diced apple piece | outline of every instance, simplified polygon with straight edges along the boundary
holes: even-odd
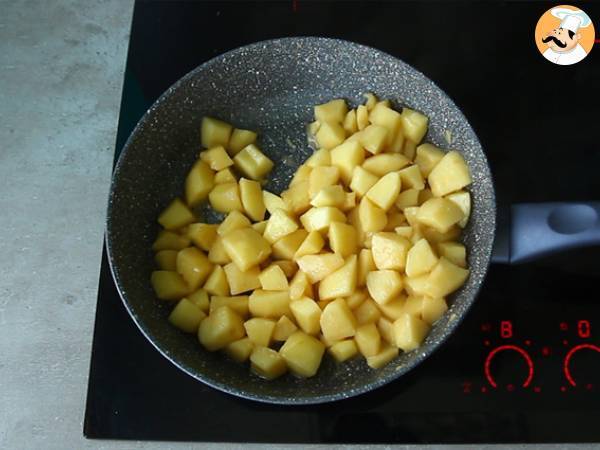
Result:
[[[464,216],[462,210],[453,202],[444,198],[434,198],[430,199],[420,206],[417,215],[417,220],[423,224],[431,227],[442,233],[446,233],[452,226],[460,221]]]
[[[276,351],[266,347],[255,347],[250,356],[251,366],[251,370],[261,377],[270,380],[277,378],[282,375],[287,371],[286,363],[282,356]]]
[[[266,228],[263,236],[268,242],[272,244],[284,237],[297,230],[298,226],[295,219],[286,211],[282,209],[278,209],[272,214],[268,220]]]
[[[275,328],[273,332],[273,340],[278,341],[284,341],[288,339],[292,334],[298,330],[298,328],[288,317],[284,315],[277,321]]]
[[[182,236],[176,233],[171,231],[161,230],[158,235],[152,246],[152,251],[171,250],[180,250],[189,246],[190,244],[190,239],[186,236]]]
[[[421,226],[420,231],[423,237],[427,239],[431,244],[438,244],[443,242],[454,241],[460,237],[461,231],[460,227],[457,225],[452,225],[446,232],[442,233],[434,228],[426,226]]]
[[[289,260],[277,260],[272,262],[272,265],[276,265],[276,266],[280,267],[283,272],[288,279],[294,276],[298,269],[298,268],[297,264],[293,261]]]
[[[207,315],[197,306],[186,298],[182,298],[170,314],[168,319],[170,323],[185,332],[190,333],[196,333],[201,322]]]
[[[315,231],[319,231],[326,232],[332,222],[346,222],[346,216],[338,208],[332,207],[313,207],[300,217],[300,220],[303,226],[308,232]]]
[[[328,235],[329,243],[331,250],[344,258],[354,254],[357,252],[357,237],[355,228],[351,225],[340,222],[332,222],[329,228]]]
[[[349,188],[354,192],[360,197],[364,196],[378,181],[378,177],[366,170],[360,166],[354,168],[352,177]]]
[[[211,148],[219,145],[226,146],[228,145],[232,130],[232,126],[229,124],[220,120],[205,116],[202,120],[201,129],[201,145],[206,148]]]
[[[243,228],[250,227],[251,223],[249,219],[237,210],[235,210],[230,212],[217,229],[217,233],[219,236],[223,236],[232,231]]]
[[[353,192],[349,192],[351,193],[346,192],[345,195],[345,199],[343,205],[339,208],[344,212],[350,211],[356,207],[356,194]]]
[[[179,273],[172,271],[163,271],[161,270],[152,272],[151,279],[151,283],[157,297],[163,300],[177,300],[183,298],[189,293],[190,289]]]
[[[343,266],[323,279],[319,284],[319,300],[327,300],[335,298],[347,297],[355,292],[357,283],[357,259],[356,255],[353,255],[348,258]]]
[[[373,154],[377,154],[383,151],[387,141],[388,137],[388,131],[385,127],[371,124],[361,131],[361,134],[359,138],[359,141],[364,148],[368,151]]]
[[[319,121],[320,123],[329,122],[341,123],[346,115],[348,110],[346,102],[344,99],[335,99],[326,103],[314,106],[314,111],[315,119]]]
[[[416,153],[416,148],[417,144],[410,139],[406,138],[405,137],[404,147],[402,153],[409,159],[413,161]]]
[[[358,130],[362,130],[368,126],[369,124],[369,119],[368,108],[364,105],[359,105],[356,110],[356,114],[357,126]]]
[[[380,270],[388,269],[401,270],[405,269],[407,254],[411,246],[411,242],[394,232],[380,232],[373,236],[371,249],[375,266]]]
[[[371,231],[375,232],[380,231],[387,225],[387,217],[385,210],[376,205],[370,200],[368,198],[364,197],[361,201],[358,208],[358,219],[360,222],[360,228],[365,232]]]
[[[289,307],[290,302],[289,293],[285,291],[266,291],[258,289],[249,296],[249,310],[252,316],[277,319],[284,315],[291,316],[291,311]]]
[[[224,248],[230,258],[237,265],[240,270],[245,271],[252,267],[257,265],[264,261],[271,253],[271,249],[268,242],[252,228],[243,228],[231,232],[222,238]]]
[[[356,328],[356,320],[352,312],[343,299],[336,299],[327,305],[323,311],[320,318],[320,323],[321,331],[327,341],[334,342],[350,337],[354,336]]]
[[[378,321],[381,316],[381,313],[375,301],[371,298],[367,298],[362,304],[353,310],[354,316],[358,325],[362,325],[370,323],[374,323]]]
[[[214,264],[224,265],[230,263],[231,259],[225,250],[222,239],[218,234],[208,254],[208,260]]]
[[[391,361],[398,356],[400,350],[396,347],[391,345],[383,345],[382,343],[379,353],[375,355],[366,358],[367,363],[371,368],[375,369],[379,369],[387,365]]]
[[[243,178],[239,182],[240,195],[242,204],[244,209],[250,218],[255,221],[262,221],[264,218],[266,208],[263,199],[263,195],[260,183],[256,181]]]
[[[376,270],[376,268],[373,257],[371,249],[362,249],[359,254],[358,259],[358,273],[357,286],[361,287],[366,285],[366,278],[368,273],[372,271]]]
[[[224,269],[219,265],[215,265],[212,272],[207,279],[203,286],[204,290],[211,295],[220,296],[226,296],[230,295],[229,287]]]
[[[176,260],[178,252],[174,250],[163,250],[156,253],[155,257],[155,261],[157,264],[160,270],[172,271],[176,271]]]
[[[387,216],[387,220],[386,227],[384,227],[384,231],[394,231],[399,226],[406,225],[406,219],[403,213],[398,211],[394,206],[388,211]]]
[[[249,145],[255,143],[257,136],[255,132],[248,130],[235,128],[232,133],[229,140],[228,147],[229,153],[233,156],[240,152],[244,148]]]
[[[449,200],[453,202],[461,209],[463,213],[463,218],[457,223],[461,228],[465,227],[469,219],[471,208],[471,198],[469,192],[464,191],[460,191],[451,194],[446,197]]]
[[[319,321],[321,316],[321,309],[315,301],[307,297],[303,297],[290,303],[290,308],[298,325],[305,333],[314,335],[319,333],[320,329]]]
[[[385,317],[393,321],[400,317],[405,311],[407,300],[405,295],[401,294],[401,295],[388,302],[384,304],[379,304],[378,307]]]
[[[320,127],[321,123],[317,120],[315,120],[307,125],[307,132],[309,135],[314,137],[318,131]]]
[[[437,263],[438,259],[430,245],[426,239],[422,239],[417,242],[414,245],[408,252],[406,263],[406,273],[408,277],[415,277],[430,272]]]
[[[254,348],[254,345],[251,340],[247,337],[234,341],[227,345],[224,349],[225,353],[235,361],[240,363],[244,362],[248,360]]]
[[[344,340],[337,342],[331,346],[328,350],[329,352],[338,363],[340,363],[350,359],[354,357],[358,354],[358,349],[354,340],[350,339],[348,340]]]
[[[209,251],[213,245],[217,236],[217,231],[218,225],[214,224],[198,223],[194,223],[189,225],[187,234],[194,244],[198,247],[205,251]]]
[[[395,346],[394,340],[393,321],[391,321],[385,317],[380,317],[376,324],[380,334],[383,341],[393,346]]]
[[[428,278],[429,274],[425,274],[420,276],[414,277],[405,277],[404,280],[405,288],[408,294],[412,296],[420,296],[425,295]]]
[[[209,193],[213,188],[215,183],[214,179],[215,175],[213,170],[203,161],[199,160],[193,166],[186,178],[185,185],[185,196],[187,204],[193,207],[197,205],[206,199]]]
[[[262,220],[264,221],[257,222],[251,225],[254,230],[261,235],[263,235],[266,228],[267,222],[267,220]]]
[[[224,266],[223,268],[225,272],[231,294],[236,295],[245,292],[247,292],[260,287],[261,285],[259,280],[260,270],[258,266],[255,266],[245,271],[241,271],[236,264],[232,262]]]
[[[326,347],[316,338],[300,331],[297,331],[288,338],[279,351],[279,353],[285,361],[291,372],[300,377],[311,377],[315,375],[321,363],[322,357]]]
[[[306,160],[305,165],[311,168],[314,168],[320,166],[330,166],[331,162],[330,151],[326,149],[320,149],[316,151]]]
[[[323,187],[313,198],[310,203],[313,207],[326,207],[328,206],[342,208],[346,201],[346,193],[343,189],[341,185],[335,184],[337,185],[332,185]]]
[[[309,183],[307,179],[291,186],[286,190],[282,192],[281,197],[285,204],[285,210],[289,211],[296,215],[301,214],[310,208]]]
[[[429,188],[422,189],[424,190],[419,191],[419,205],[423,204],[424,203],[429,199],[434,197],[433,194]]]
[[[376,184],[370,188],[366,195],[366,197],[383,210],[387,211],[394,203],[400,191],[401,185],[401,180],[398,172],[391,172],[380,178]]]
[[[312,286],[306,274],[302,270],[298,270],[291,281],[290,280],[289,296],[291,300],[296,300],[304,296],[312,298],[313,294]]]
[[[216,295],[211,297],[209,310],[211,315],[216,309],[226,306],[230,308],[239,315],[243,318],[248,316],[249,312],[249,296],[218,296]]]
[[[357,308],[367,299],[367,295],[365,291],[361,290],[356,290],[354,293],[349,296],[345,298],[345,300],[348,306],[351,310],[353,310]]]
[[[317,231],[311,231],[304,239],[294,255],[294,259],[297,259],[305,255],[316,254],[321,251],[325,243],[325,242],[321,234]]]
[[[423,138],[427,132],[428,124],[429,120],[427,116],[417,111],[407,108],[403,108],[401,115],[402,127],[405,134],[412,142],[419,143]]]
[[[398,172],[400,176],[402,183],[403,189],[412,189],[421,190],[425,188],[424,180],[418,165],[413,165],[403,169]]]
[[[322,123],[316,135],[316,139],[319,147],[330,150],[339,145],[342,144],[345,138],[345,131],[341,124],[337,123],[330,122]]]
[[[438,249],[439,255],[444,257],[454,264],[458,265],[459,267],[466,268],[466,249],[464,245],[460,243],[454,242],[443,242],[438,244]]]
[[[198,337],[201,344],[209,351],[215,351],[224,348],[229,344],[244,337],[245,333],[242,318],[230,308],[227,306],[223,306],[212,312],[208,317],[201,321],[198,331]]]
[[[317,283],[344,265],[344,260],[340,255],[333,253],[321,253],[323,254],[311,255],[305,255],[297,259],[298,266],[307,276],[310,283]]]
[[[410,239],[412,235],[413,231],[413,230],[412,226],[406,225],[402,226],[399,226],[394,229],[397,234],[407,239]]]
[[[420,313],[421,317],[424,321],[430,325],[432,325],[439,320],[448,309],[446,302],[444,298],[434,298],[424,297]]]
[[[273,244],[272,249],[274,258],[289,260],[292,260],[300,246],[307,236],[309,234],[303,229],[299,229],[285,236]]]
[[[405,352],[412,351],[420,346],[429,332],[430,326],[425,322],[416,316],[405,313],[393,323],[394,331],[394,340],[396,345]]]
[[[196,290],[202,285],[213,269],[213,265],[202,251],[194,247],[189,247],[178,252],[176,260],[176,267],[177,271],[183,278],[192,292]]]
[[[199,289],[191,294],[188,294],[186,298],[193,303],[204,312],[207,313],[209,312],[209,300],[208,293],[203,289]]]
[[[363,97],[365,97],[365,104],[364,106],[368,109],[366,110],[370,111],[377,105],[378,101],[377,97],[372,93],[365,93],[364,92]]]
[[[274,320],[262,318],[253,318],[248,320],[243,324],[247,335],[254,345],[257,346],[268,347],[271,342],[276,323]]]
[[[312,169],[309,178],[309,195],[312,199],[323,187],[330,186],[337,184],[340,176],[340,169],[336,166],[319,166]]]
[[[398,154],[382,153],[384,154],[379,154],[366,159],[362,165],[362,168],[377,176],[381,177],[391,172],[396,172],[407,166],[410,162],[403,154]]]
[[[215,171],[219,171],[224,169],[233,165],[233,162],[222,145],[219,145],[200,152],[200,159],[208,164],[211,169]]]
[[[388,147],[388,151],[394,153],[398,154],[402,154],[404,149],[405,141],[405,136],[403,131],[400,126],[395,135]]]
[[[355,167],[362,165],[365,159],[365,152],[360,144],[355,141],[348,141],[334,148],[330,152],[331,160],[331,164],[339,168],[340,172],[340,177],[347,186],[349,184]]]
[[[162,211],[158,218],[158,223],[168,230],[174,230],[185,226],[195,221],[196,220],[193,214],[181,199],[176,198]]]
[[[276,209],[280,209],[287,210],[287,206],[285,202],[278,196],[268,191],[263,191],[263,201],[267,210],[272,215]]]
[[[387,146],[391,145],[397,133],[401,126],[401,114],[382,103],[377,103],[369,114],[369,119],[371,123],[386,128],[387,132],[387,139],[386,144]]]
[[[254,180],[259,180],[263,178],[272,170],[274,163],[266,156],[262,152],[255,144],[250,144],[243,148],[233,159],[235,167],[245,176]]]
[[[414,207],[419,205],[419,190],[411,188],[412,189],[407,189],[399,193],[397,198],[395,204],[398,209],[403,210],[408,207]]]
[[[283,271],[279,266],[275,265],[271,265],[262,271],[259,276],[260,284],[263,290],[272,291],[287,291],[289,287],[287,278]]]
[[[303,181],[308,181],[313,168],[305,164],[301,164],[298,168],[294,174],[289,184],[290,187]]]
[[[214,176],[214,184],[218,184],[227,183],[237,182],[237,178],[233,171],[232,171],[230,167],[221,170],[217,172]]]
[[[343,123],[343,127],[347,134],[350,135],[357,132],[358,131],[358,127],[356,115],[356,110],[353,109],[349,111],[348,112],[345,117]]]
[[[432,170],[428,177],[429,184],[433,193],[437,197],[442,197],[452,192],[457,191],[470,184],[472,181],[469,169],[462,155],[456,151],[451,151],[446,154]]]
[[[354,339],[361,354],[366,357],[374,356],[379,353],[381,342],[381,337],[375,323],[369,323],[357,327]]]
[[[238,183],[233,182],[231,183],[224,183],[215,185],[211,192],[209,194],[209,201],[213,209],[222,213],[227,213],[234,210],[243,211],[243,208],[240,197]]]
[[[368,273],[367,278],[367,288],[371,297],[379,304],[383,304],[388,302],[399,295],[403,287],[403,280],[399,273],[393,270],[379,270]]]
[[[423,177],[428,177],[433,169],[440,161],[444,156],[445,153],[440,149],[434,145],[429,143],[425,143],[417,146],[416,151],[415,163],[419,168]]]
[[[469,269],[464,269],[454,264],[442,256],[437,264],[428,276],[425,288],[425,293],[429,296],[435,298],[440,297],[444,297],[453,292],[463,285],[469,274]]]

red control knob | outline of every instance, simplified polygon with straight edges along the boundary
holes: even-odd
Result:
[[[585,343],[576,346],[571,349],[567,354],[564,360],[563,364],[563,368],[565,376],[567,380],[574,388],[577,384],[572,372],[571,365],[573,356],[577,353],[585,350],[589,350],[600,353],[600,347],[596,345],[592,344]]]
[[[534,372],[534,367],[533,362],[527,351],[523,350],[522,348],[515,345],[502,345],[492,350],[488,355],[485,361],[484,367],[485,375],[489,383],[493,387],[497,389],[498,385],[492,373],[491,365],[494,358],[499,354],[505,352],[516,352],[519,356],[523,358],[527,366],[527,374],[521,386],[525,388],[529,386],[533,378]]]

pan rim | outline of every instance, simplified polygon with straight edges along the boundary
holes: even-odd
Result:
[[[464,319],[479,294],[489,268],[494,240],[496,236],[496,200],[493,176],[489,167],[489,163],[478,137],[467,119],[451,97],[433,81],[424,74],[395,56],[370,46],[342,39],[312,36],[276,38],[257,42],[230,50],[202,63],[180,78],[162,93],[144,113],[128,137],[121,151],[112,173],[105,228],[105,242],[110,271],[121,300],[131,318],[144,336],[161,355],[189,376],[215,389],[233,396],[268,404],[289,405],[307,405],[327,403],[351,398],[374,390],[395,381],[418,366],[434,352],[444,345]],[[245,51],[253,50],[263,46],[276,45],[287,42],[301,43],[305,41],[327,44],[339,44],[358,47],[378,55],[390,58],[406,67],[413,73],[431,84],[444,95],[472,131],[475,142],[479,147],[485,164],[488,168],[491,185],[491,197],[490,201],[493,206],[493,217],[490,224],[492,235],[492,242],[482,255],[485,262],[480,282],[476,285],[468,299],[464,300],[464,312],[446,324],[445,328],[436,341],[423,346],[418,349],[419,354],[414,356],[412,360],[394,372],[352,390],[329,394],[320,394],[292,399],[288,397],[275,396],[262,394],[258,395],[243,389],[233,388],[229,385],[204,376],[176,359],[158,344],[140,317],[133,311],[122,285],[119,270],[115,265],[112,244],[111,223],[113,199],[119,173],[124,163],[128,151],[135,137],[148,121],[151,112],[159,107],[164,100],[198,72],[218,63],[229,56]]]

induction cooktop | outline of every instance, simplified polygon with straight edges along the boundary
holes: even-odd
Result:
[[[600,247],[574,250],[521,265],[493,264],[476,303],[454,335],[435,354],[403,378],[375,391],[337,403],[296,407],[262,404],[233,397],[208,387],[181,372],[157,352],[130,320],[112,280],[105,251],[102,258],[84,432],[88,438],[112,439],[295,443],[486,443],[509,442],[600,442]],[[600,200],[600,149],[597,136],[600,89],[600,46],[575,66],[557,66],[545,60],[536,49],[533,32],[539,16],[554,4],[515,2],[479,3],[457,2],[236,2],[136,1],[121,106],[115,159],[135,124],[155,99],[180,77],[208,59],[244,44],[284,36],[323,36],[341,38],[376,47],[407,62],[436,82],[461,108],[479,136],[492,167],[500,210],[509,211],[512,203]],[[600,25],[600,4],[584,3],[580,5]]]

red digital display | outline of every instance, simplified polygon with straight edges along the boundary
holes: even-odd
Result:
[[[587,320],[579,320],[577,325],[577,329],[579,337],[582,338],[589,338],[591,335],[591,329],[590,322]]]
[[[501,337],[505,339],[512,338],[513,336],[513,331],[512,322],[510,321],[501,321],[500,326],[500,333]]]

